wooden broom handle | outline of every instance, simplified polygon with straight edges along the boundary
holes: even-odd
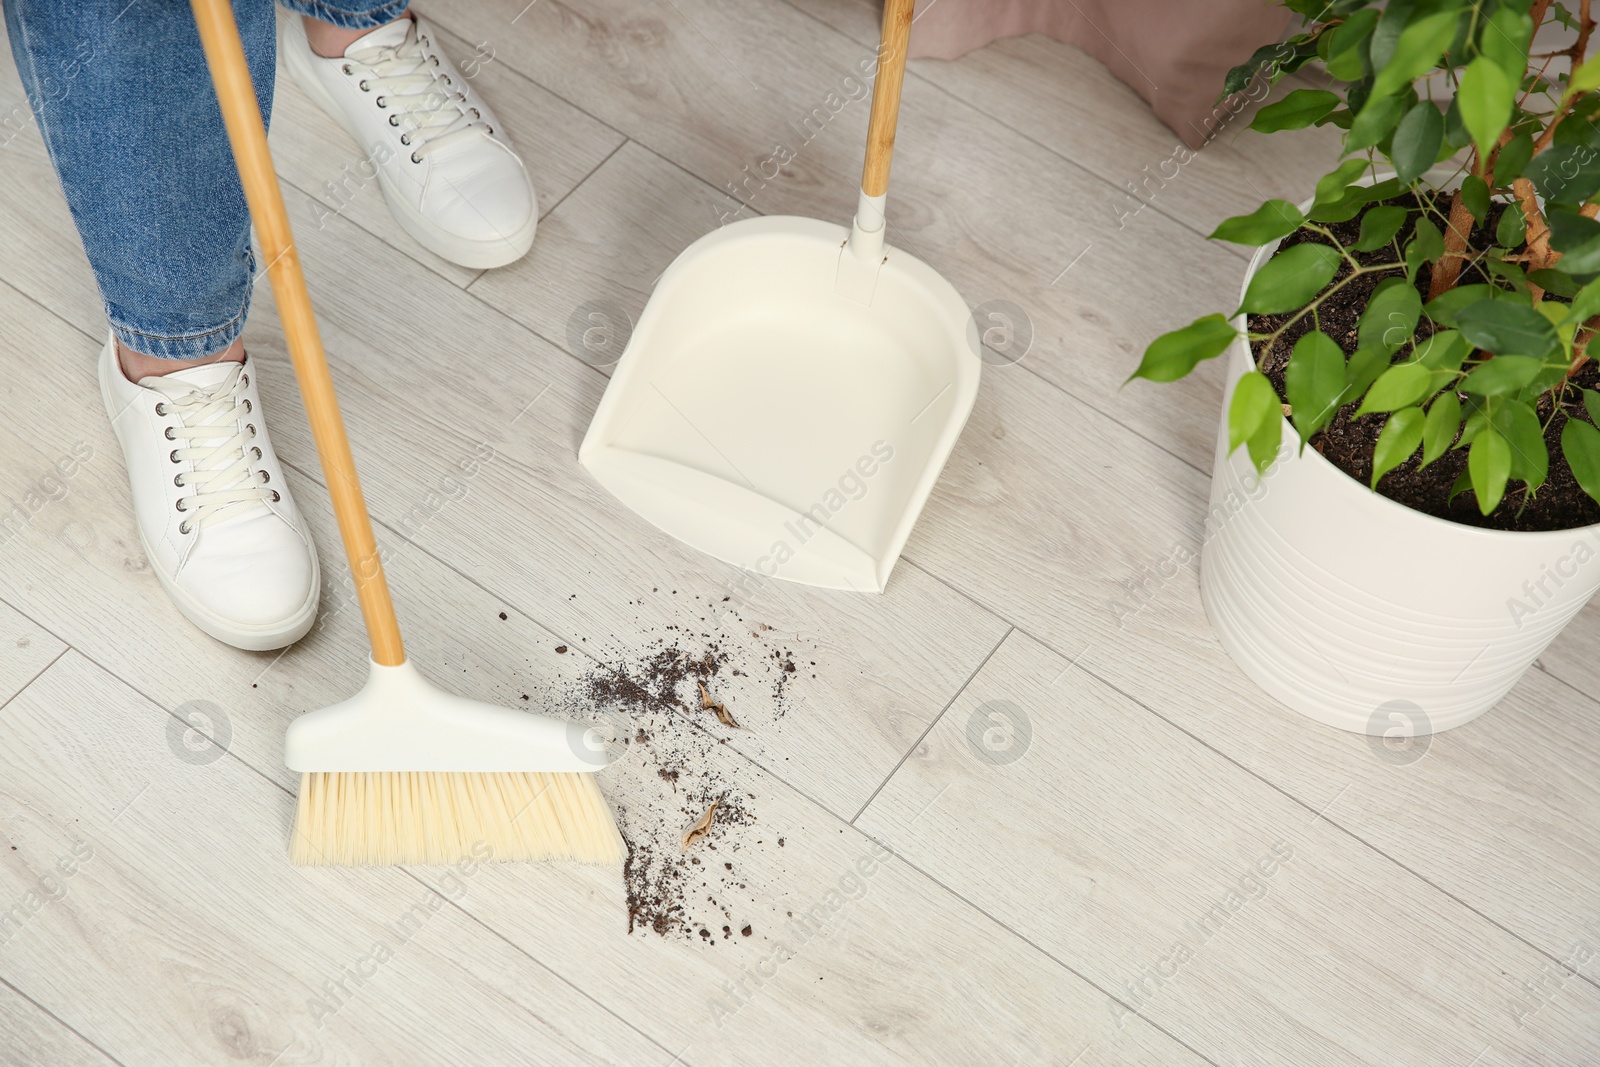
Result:
[[[869,196],[881,196],[887,192],[890,168],[915,0],[885,0],[862,180],[862,190]]]
[[[376,663],[395,667],[405,662],[403,643],[298,256],[269,151],[266,133],[230,0],[191,0],[203,47],[269,277],[293,365],[335,513]]]

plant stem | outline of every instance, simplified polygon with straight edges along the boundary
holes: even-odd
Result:
[[[1468,238],[1474,222],[1473,216],[1462,200],[1461,190],[1457,188],[1452,195],[1449,214],[1444,235],[1445,253],[1433,266],[1430,272],[1428,299],[1433,300],[1456,285],[1468,245]]]

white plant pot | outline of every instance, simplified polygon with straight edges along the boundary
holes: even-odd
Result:
[[[1227,413],[1235,385],[1255,364],[1243,337],[1226,353],[1228,379],[1215,457],[1213,483],[1201,557],[1201,594],[1208,618],[1229,655],[1256,683],[1290,708],[1331,726],[1368,734],[1437,732],[1464,724],[1495,705],[1600,585],[1600,525],[1554,532],[1502,532],[1466,526],[1420,513],[1374,492],[1331,464],[1310,446],[1300,452],[1297,431],[1284,419],[1282,444],[1276,461],[1258,478],[1244,447],[1228,455]],[[1278,247],[1276,242],[1258,250],[1246,271],[1245,284]]]

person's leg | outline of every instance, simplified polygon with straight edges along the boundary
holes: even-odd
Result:
[[[435,254],[464,266],[479,268],[501,266],[519,259],[530,249],[537,223],[537,199],[525,168],[502,124],[478,93],[474,83],[455,68],[426,20],[409,11],[404,0],[363,4],[358,0],[279,0],[299,17],[284,21],[281,46],[285,67],[308,96],[345,127],[366,157],[356,167],[363,185],[375,176],[391,212],[408,233]],[[337,196],[333,207],[319,211],[318,227],[344,210]]]
[[[409,16],[409,0],[399,0],[371,5],[355,3],[332,4],[318,0],[281,0],[287,9],[302,16],[305,34],[313,52],[324,58],[342,58],[348,47],[371,30]]]
[[[116,339],[123,351],[182,362],[212,356],[233,347],[246,319],[253,273],[248,214],[195,27],[187,5],[145,0],[8,0],[4,5],[9,39],[22,81],[95,276]],[[270,115],[276,52],[274,14],[271,4],[240,0],[234,6],[263,114]],[[175,369],[141,361],[146,372]]]
[[[5,15],[10,43],[42,135],[99,287],[111,328],[98,365],[102,396],[127,465],[140,540],[165,591],[187,617],[211,635],[245,649],[272,649],[299,639],[313,624],[320,588],[319,568],[308,530],[292,500],[266,430],[254,368],[239,340],[250,301],[254,270],[248,212],[189,4],[159,0],[6,0]],[[275,12],[269,0],[233,0],[262,115],[270,114],[275,64]]]

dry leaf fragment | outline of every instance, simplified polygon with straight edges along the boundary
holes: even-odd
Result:
[[[739,725],[726,707],[724,703],[713,699],[703,683],[699,683],[699,688],[702,704],[702,710],[712,710],[723,725],[733,728],[739,728]]]
[[[719,797],[707,809],[694,824],[683,834],[682,843],[685,849],[694,842],[708,833],[713,822],[715,813],[723,798]]]

